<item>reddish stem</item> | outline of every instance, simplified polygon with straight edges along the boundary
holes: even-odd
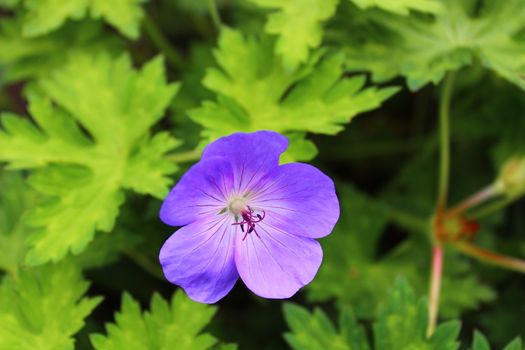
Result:
[[[443,261],[444,263],[443,254],[443,248],[439,243],[433,247],[432,256],[432,265],[430,285],[429,313],[429,321],[427,331],[427,336],[431,336],[435,329],[437,322],[439,305],[441,284],[443,268]]]
[[[489,185],[472,195],[468,197],[454,207],[447,211],[447,215],[452,216],[457,216],[463,213],[467,210],[480,204],[498,195],[498,193],[495,189],[493,185]]]
[[[477,259],[488,263],[494,265],[506,268],[523,273],[525,273],[525,261],[512,257],[501,254],[482,248],[476,246],[470,243],[466,242],[454,242],[452,245],[459,250],[468,255]]]

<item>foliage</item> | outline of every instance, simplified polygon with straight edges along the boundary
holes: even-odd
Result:
[[[434,19],[412,17],[408,18],[380,13],[371,14],[369,19],[383,28],[380,32],[360,44],[353,42],[347,48],[349,69],[370,70],[377,81],[387,80],[397,75],[406,77],[408,86],[415,91],[430,82],[439,83],[447,71],[452,71],[471,64],[478,60],[486,67],[493,70],[502,77],[523,88],[525,87],[522,76],[525,66],[522,35],[523,25],[522,19],[525,15],[524,8],[521,0],[501,1],[486,1],[480,13],[476,14],[475,1],[463,1],[443,0],[445,10],[437,14]]]
[[[525,12],[524,0],[154,0],[0,0],[0,349],[229,349],[430,349],[523,350],[525,267],[523,176],[525,152]],[[320,240],[324,258],[316,277],[290,301],[260,299],[248,293],[241,282],[216,307],[194,303],[164,279],[158,257],[163,242],[178,229],[161,224],[158,210],[171,185],[199,160],[203,148],[218,138],[236,132],[252,132],[264,128],[286,135],[291,145],[280,162],[309,161],[334,180],[341,207],[340,218],[332,234]],[[437,303],[429,294],[432,251],[438,241],[445,250],[436,330],[428,337],[427,301]],[[438,184],[448,172],[446,204],[438,205]],[[450,228],[440,222],[454,223],[457,235],[437,234]],[[467,209],[451,214],[467,198]],[[254,159],[256,152],[246,149],[247,159]],[[450,164],[443,157],[449,144]]]
[[[169,304],[156,293],[151,300],[151,308],[149,312],[141,313],[139,304],[128,294],[123,294],[121,310],[116,316],[116,324],[106,324],[107,336],[96,334],[91,336],[91,340],[96,350],[127,349],[171,349],[175,343],[178,349],[191,349],[199,350],[209,349],[217,340],[209,334],[199,334],[216,312],[216,308],[194,302],[189,299],[180,291],[175,293]]]
[[[410,10],[417,10],[422,12],[433,13],[439,13],[443,10],[443,6],[441,2],[433,0],[352,0],[358,7],[366,9],[372,7],[377,7],[387,11],[390,11],[394,13],[404,15],[408,15]]]
[[[373,326],[373,347],[369,342],[363,327],[357,320],[351,308],[343,308],[339,316],[339,329],[335,328],[331,321],[321,309],[316,309],[311,313],[305,308],[292,304],[284,304],[284,310],[285,318],[292,332],[286,333],[284,336],[293,349],[298,350],[318,349],[322,348],[348,350],[362,350],[375,349],[379,350],[394,349],[419,349],[450,350],[459,349],[457,338],[460,330],[460,323],[456,321],[450,321],[440,324],[431,337],[426,337],[426,328],[428,320],[426,300],[422,298],[418,300],[413,291],[404,279],[398,278],[389,293],[387,298],[376,314],[376,320]],[[479,332],[475,332],[472,350],[490,350],[491,348],[485,337]],[[503,350],[522,349],[522,341],[518,338],[509,343]]]
[[[293,139],[301,142],[294,145],[302,151],[292,151],[292,158],[309,159],[314,155],[314,146],[309,142],[304,142],[301,131],[328,134],[334,134],[342,130],[342,124],[348,123],[356,114],[376,108],[397,90],[393,88],[378,89],[374,87],[364,88],[365,78],[361,76],[350,78],[341,78],[343,71],[343,56],[314,54],[304,67],[294,72],[290,73],[274,55],[272,41],[265,37],[259,40],[252,38],[246,38],[239,32],[229,29],[223,29],[215,55],[221,69],[213,68],[209,69],[203,81],[204,85],[217,93],[217,101],[204,101],[200,107],[189,112],[192,119],[204,127],[203,136],[209,141],[236,131],[272,130],[287,133]]]
[[[82,297],[88,288],[88,283],[82,279],[79,270],[71,264],[63,264],[57,265],[49,265],[20,272],[19,276],[6,277],[0,286],[0,321],[2,325],[0,332],[0,348],[4,349],[35,350],[65,350],[74,348],[74,341],[72,336],[83,327],[85,319],[102,299],[98,297],[92,298]]]
[[[427,269],[429,265],[428,254],[419,252],[431,250],[429,242],[420,240],[427,226],[425,222],[417,223],[420,227],[412,234],[418,236],[400,243],[386,254],[378,257],[377,253],[380,241],[387,225],[392,219],[391,208],[375,202],[353,188],[339,186],[339,193],[341,201],[342,216],[333,234],[323,241],[325,259],[317,277],[308,287],[309,291],[308,296],[312,301],[323,301],[335,297],[341,305],[352,306],[357,316],[371,318],[375,313],[378,303],[386,297],[389,282],[402,272],[419,293],[425,293],[427,286],[426,276],[420,273],[420,269]],[[495,299],[494,291],[488,286],[483,284],[472,275],[472,267],[450,252],[450,263],[445,266],[441,307],[443,313],[450,317],[457,317],[462,311],[477,308],[480,303]],[[346,275],[343,280],[337,278],[342,274]]]
[[[388,298],[376,315],[377,319],[373,326],[374,338],[374,348],[378,350],[395,349],[422,349],[451,350],[458,349],[457,337],[459,333],[460,325],[458,321],[450,321],[439,326],[430,338],[426,338],[427,314],[427,307],[424,299],[417,300],[413,291],[404,279],[397,279],[394,287],[389,293]],[[303,308],[292,304],[286,304],[284,309],[286,320],[293,332],[285,334],[286,339],[293,349],[300,350],[324,348],[356,350],[366,350],[371,348],[365,335],[364,331],[357,321],[352,311],[348,307],[342,310],[339,321],[340,330],[338,332],[324,313],[318,309],[311,314]]]
[[[47,74],[51,70],[64,64],[69,57],[74,57],[80,54],[91,53],[95,54],[107,51],[111,52],[118,51],[122,46],[119,40],[112,36],[104,35],[102,23],[91,22],[69,23],[59,30],[42,37],[34,38],[27,38],[22,35],[22,21],[18,19],[5,19],[0,22],[0,60],[0,86],[4,84]]]
[[[0,135],[0,160],[7,161],[12,168],[37,168],[30,179],[31,185],[49,198],[29,215],[30,223],[41,230],[31,235],[31,247],[26,260],[29,264],[39,264],[50,260],[59,261],[69,249],[78,254],[92,240],[95,229],[110,231],[124,197],[122,189],[131,189],[135,191],[160,197],[165,193],[169,179],[165,176],[177,170],[173,163],[163,159],[164,154],[178,145],[167,133],[160,133],[150,136],[148,130],[161,116],[168,103],[177,90],[177,86],[164,84],[162,60],[156,59],[150,62],[139,72],[133,71],[128,56],[113,59],[106,55],[91,57],[79,57],[48,78],[40,81],[40,91],[30,91],[29,96],[31,114],[39,128],[27,120],[6,112],[2,117],[4,129]],[[79,124],[89,132],[89,137],[80,129]]]
[[[334,14],[337,4],[337,0],[317,0],[313,1],[307,0],[296,1],[292,0],[279,1],[271,0],[250,0],[261,7],[276,10],[268,16],[268,20],[266,24],[265,29],[268,33],[280,35],[275,47],[275,52],[283,58],[284,67],[290,70],[294,70],[298,65],[307,61],[309,49],[316,48],[320,45],[322,38],[322,21],[326,20]]]
[[[7,271],[14,275],[23,261],[26,251],[24,242],[30,230],[22,224],[22,217],[28,205],[31,201],[32,194],[27,188],[20,174],[16,173],[0,173],[0,187],[2,190],[2,195],[0,198],[0,249],[3,253],[0,256],[0,269]]]
[[[109,2],[101,0],[23,0],[21,5],[24,9],[23,14],[24,19],[23,28],[23,33],[24,37],[34,37],[49,33],[63,25],[67,20],[84,18],[88,15],[94,18],[102,18],[115,27],[122,33],[128,37],[136,39],[139,34],[139,24],[144,14],[140,5],[148,0],[120,0]]]

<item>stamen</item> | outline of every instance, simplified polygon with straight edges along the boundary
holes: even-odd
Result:
[[[253,232],[259,239],[260,237],[255,228],[255,224],[261,222],[265,217],[265,213],[266,212],[262,211],[262,215],[258,214],[254,214],[254,210],[248,206],[246,206],[247,210],[245,209],[241,210],[242,221],[233,223],[232,225],[240,225],[241,230],[244,234],[243,241],[246,239],[247,235]],[[244,229],[244,225],[248,225],[246,231]]]

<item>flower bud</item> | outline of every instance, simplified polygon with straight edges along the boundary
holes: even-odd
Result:
[[[525,190],[525,158],[524,154],[519,156],[515,156],[506,161],[503,165],[498,178],[495,183],[497,190],[503,193],[508,196],[513,197],[521,195]]]

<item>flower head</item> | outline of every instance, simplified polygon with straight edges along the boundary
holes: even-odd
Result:
[[[165,276],[171,283],[181,286],[193,300],[208,303],[213,303],[225,296],[240,277],[249,289],[259,296],[269,298],[289,298],[314,278],[322,259],[322,251],[319,243],[314,239],[329,235],[339,216],[339,205],[332,180],[315,167],[300,163],[292,163],[279,166],[279,155],[287,149],[288,141],[283,135],[268,131],[260,131],[253,133],[236,133],[213,142],[205,148],[201,160],[188,171],[171,191],[162,205],[160,216],[165,223],[174,226],[183,226],[166,241],[160,252],[160,260]]]

